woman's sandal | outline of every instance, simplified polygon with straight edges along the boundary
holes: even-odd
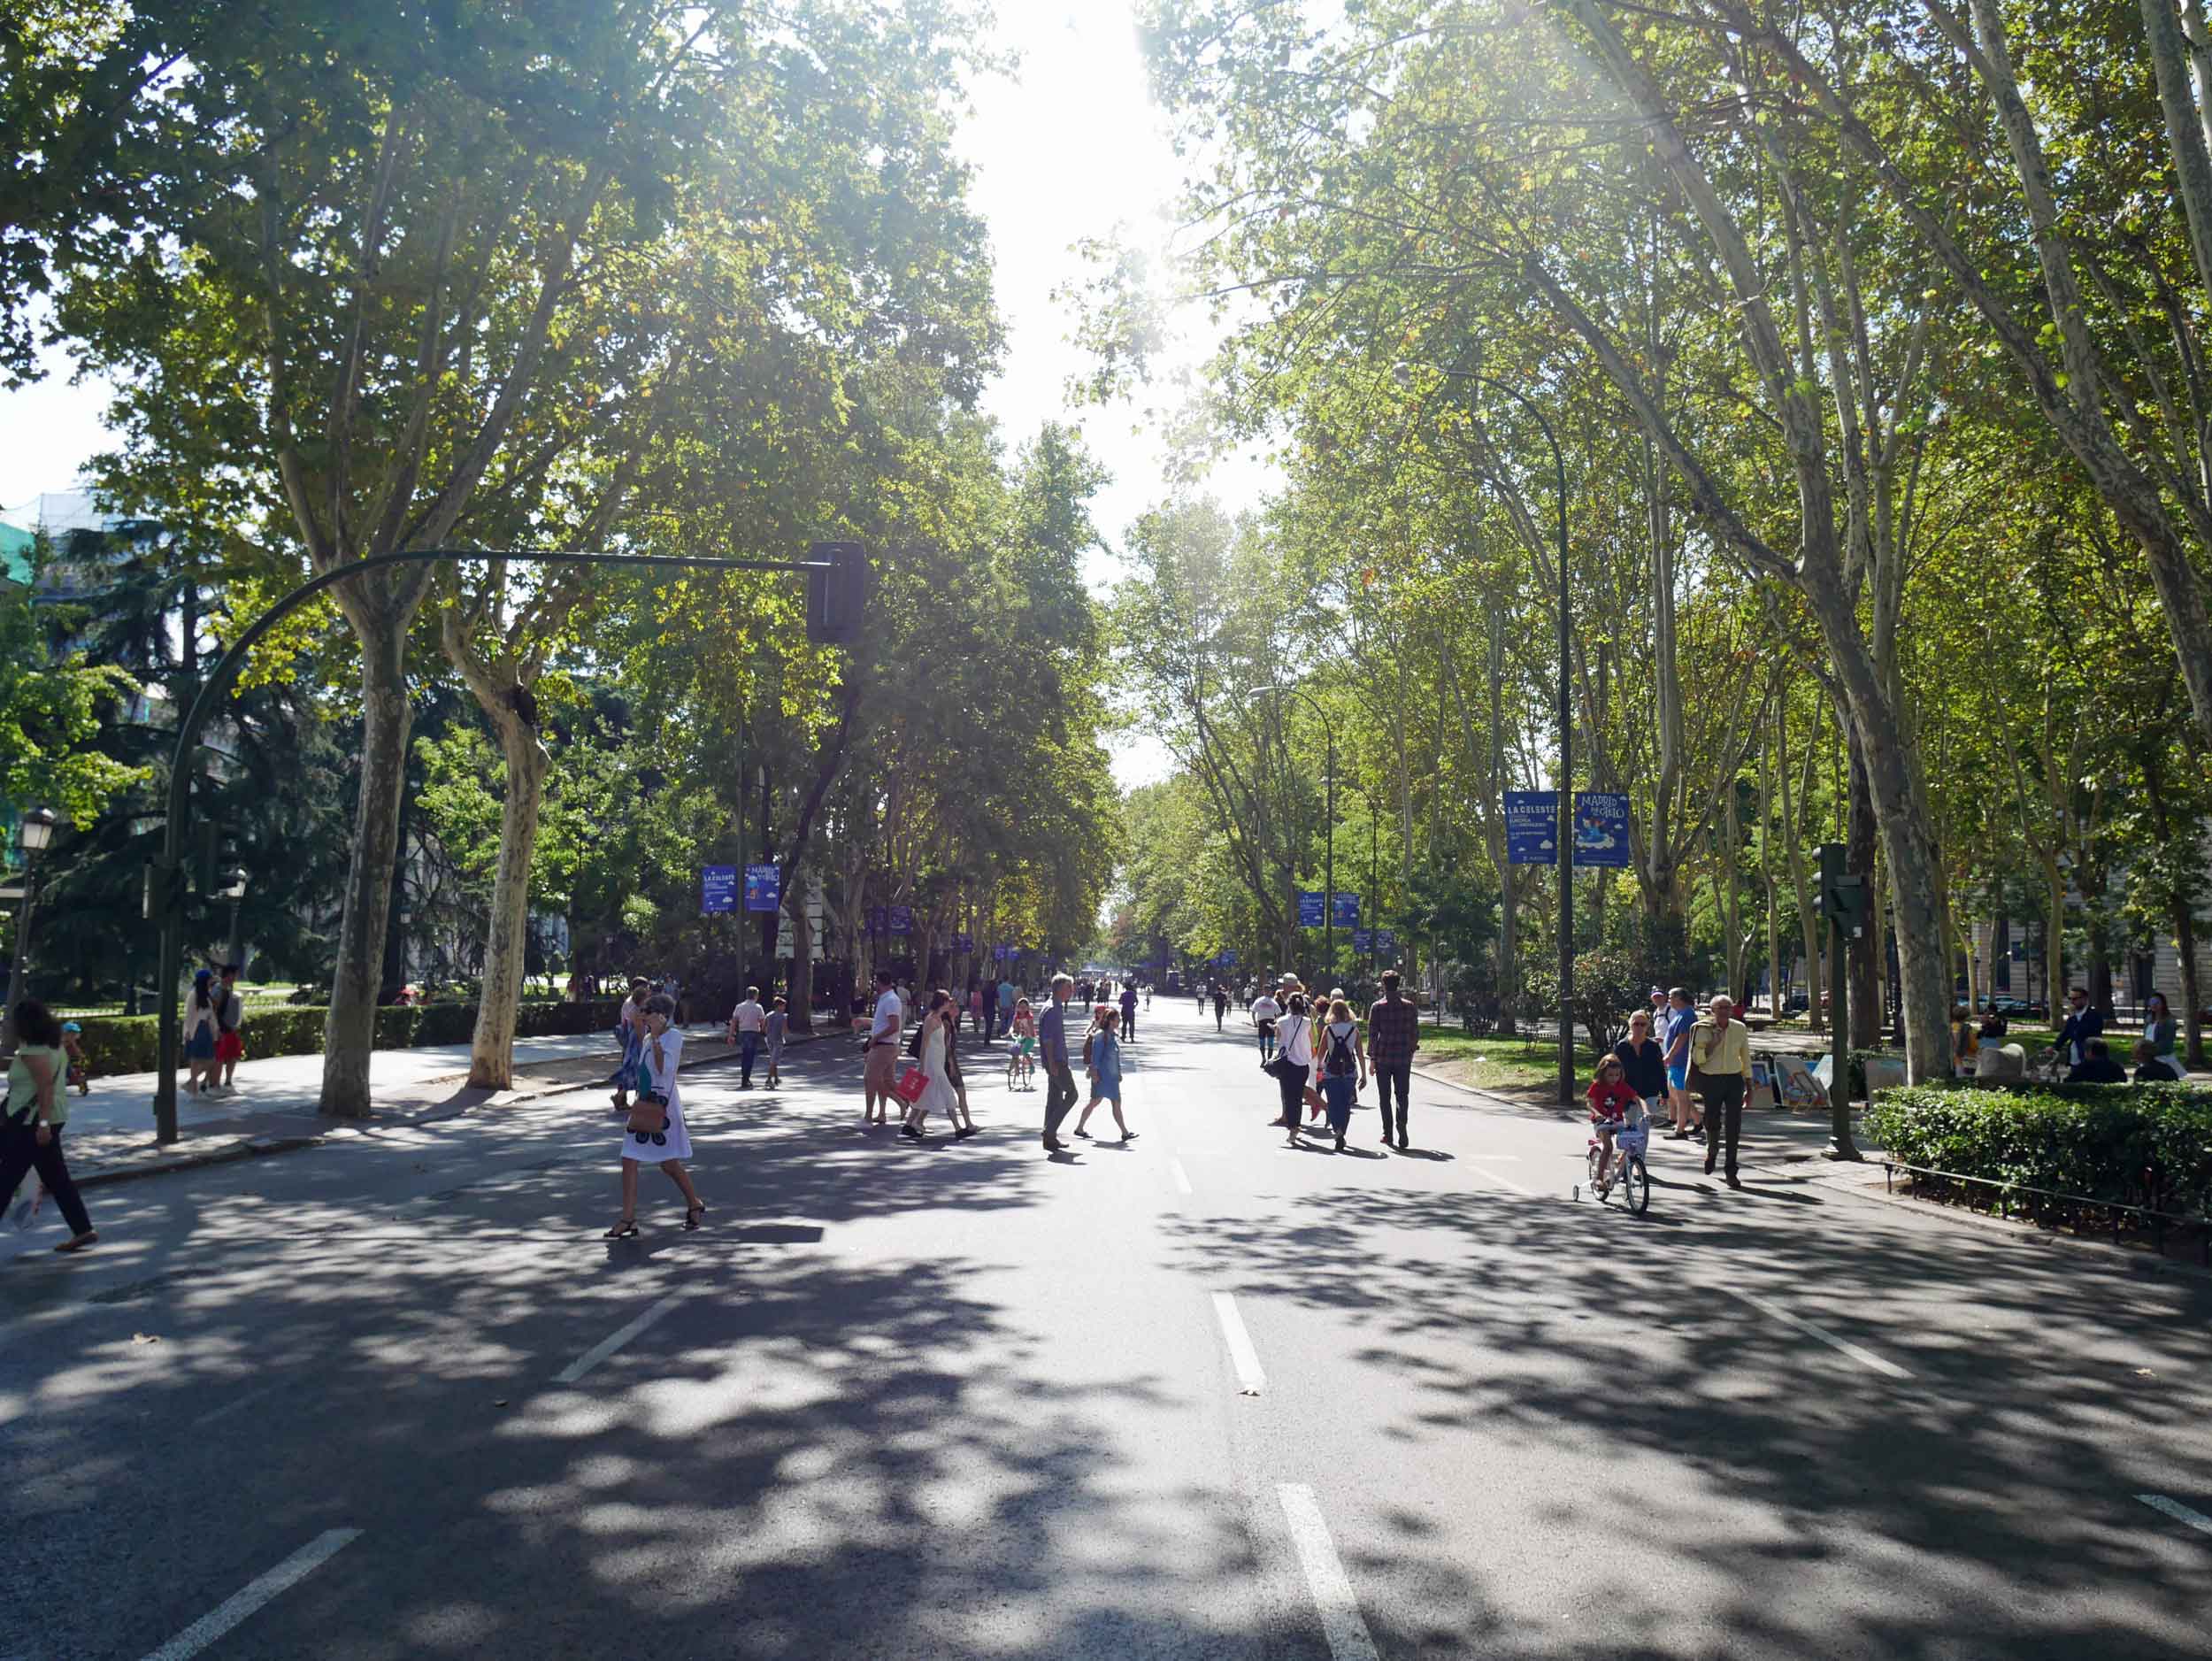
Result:
[[[602,1236],[606,1239],[622,1239],[638,1236],[640,1230],[634,1218],[625,1218],[620,1219]]]
[[[704,1203],[701,1203],[687,1208],[687,1219],[684,1227],[687,1231],[695,1231],[700,1226],[700,1219],[706,1215],[707,1208]]]

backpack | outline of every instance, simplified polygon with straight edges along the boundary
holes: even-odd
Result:
[[[1351,1046],[1351,1034],[1340,1034],[1330,1029],[1326,1031],[1327,1049],[1324,1070],[1327,1075],[1336,1077],[1348,1076],[1356,1072],[1356,1063]]]

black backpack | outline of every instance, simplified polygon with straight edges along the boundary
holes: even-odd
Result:
[[[1325,1072],[1328,1076],[1341,1077],[1354,1073],[1356,1067],[1356,1057],[1351,1048],[1351,1034],[1337,1034],[1331,1028],[1326,1032],[1327,1051],[1325,1062]]]

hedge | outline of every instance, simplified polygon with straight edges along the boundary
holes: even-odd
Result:
[[[374,1048],[391,1049],[469,1042],[472,1036],[477,1009],[472,1004],[438,1002],[419,1005],[379,1007],[376,1012]],[[249,1058],[321,1053],[328,1008],[318,1005],[248,1006],[240,1027]],[[157,1017],[87,1017],[81,1022],[84,1046],[96,1075],[152,1072],[157,1070]],[[518,1011],[517,1036],[530,1037],[611,1031],[620,1011],[618,1000],[597,1000],[580,1003],[523,1004]]]
[[[1961,1081],[1883,1089],[1870,1108],[1866,1123],[1874,1142],[1903,1164],[2200,1218],[2212,1218],[2212,1089],[2182,1084],[1982,1088]]]

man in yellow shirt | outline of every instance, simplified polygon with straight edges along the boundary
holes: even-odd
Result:
[[[1716,995],[1710,1001],[1709,1017],[1695,1023],[1690,1046],[1692,1066],[1701,1080],[1707,1141],[1704,1171],[1710,1175],[1724,1147],[1724,1178],[1731,1188],[1740,1187],[1736,1174],[1742,1113],[1750,1066],[1748,1029],[1733,1017],[1733,1001],[1725,995]]]

